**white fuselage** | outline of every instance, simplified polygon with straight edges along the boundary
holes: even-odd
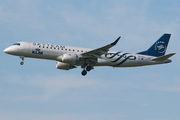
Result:
[[[61,58],[63,57],[60,57],[64,54],[73,54],[77,55],[83,59],[84,58],[80,55],[83,53],[93,50],[93,49],[66,46],[58,45],[47,44],[30,42],[20,42],[19,41],[20,45],[13,45],[5,49],[4,52],[12,55],[28,57],[34,58],[45,59],[53,60],[61,62],[63,62]],[[140,66],[157,64],[161,64],[171,62],[168,58],[166,61],[151,61],[151,59],[157,58],[153,56],[151,56],[138,54],[122,52],[109,51],[105,54],[101,55],[102,56],[98,58],[97,61],[93,66],[103,66],[122,67],[131,67]],[[76,65],[82,65],[81,61],[77,62],[73,64]]]

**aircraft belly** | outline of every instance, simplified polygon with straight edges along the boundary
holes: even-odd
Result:
[[[132,67],[136,66],[136,64],[135,60],[126,60],[128,61],[123,60],[121,61],[120,61],[113,65],[113,67]]]
[[[109,60],[105,59],[98,59],[97,63],[93,66],[110,66],[111,64],[111,62]]]

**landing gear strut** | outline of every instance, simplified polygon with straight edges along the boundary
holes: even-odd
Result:
[[[20,65],[23,65],[24,63],[24,56],[20,56],[20,57],[22,60],[20,63]]]

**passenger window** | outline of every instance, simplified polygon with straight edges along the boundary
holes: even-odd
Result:
[[[79,52],[79,50],[76,51]]]

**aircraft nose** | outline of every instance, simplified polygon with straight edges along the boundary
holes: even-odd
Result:
[[[6,48],[4,51],[4,53],[8,53],[7,54],[11,52],[11,51],[10,47]]]

